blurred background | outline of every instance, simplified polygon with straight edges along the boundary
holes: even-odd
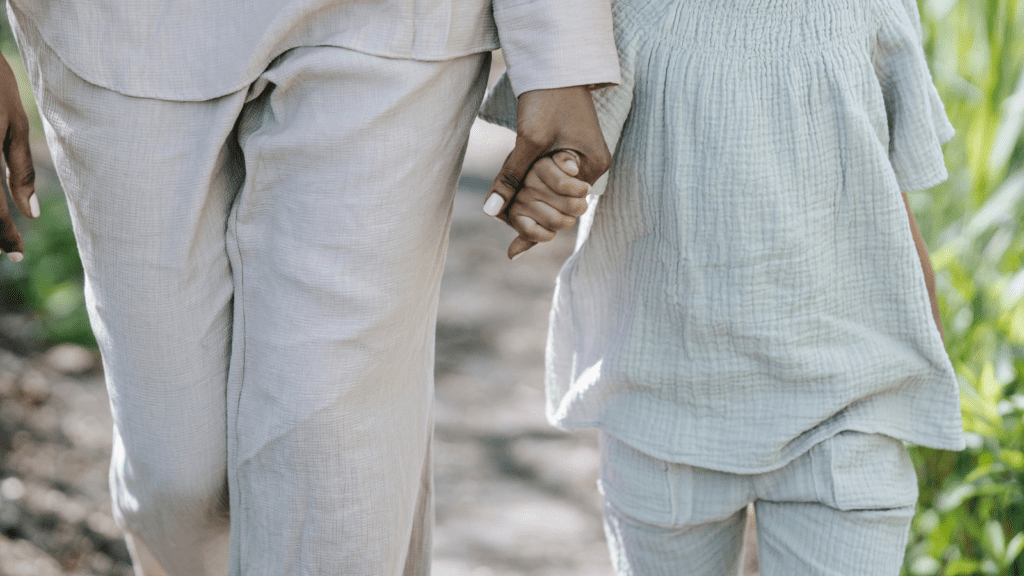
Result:
[[[936,269],[948,351],[959,376],[968,450],[958,453],[912,448],[922,490],[903,573],[917,576],[990,574],[1008,576],[1024,573],[1024,246],[1024,0],[920,0],[926,48],[934,78],[957,134],[944,148],[950,181],[929,191],[909,195]],[[565,435],[546,426],[543,416],[543,349],[550,298],[557,269],[572,250],[571,233],[536,248],[512,264],[503,255],[514,234],[480,212],[488,185],[512,145],[512,133],[479,122],[474,128],[456,202],[438,320],[436,474],[437,519],[434,571],[437,576],[611,575],[600,522],[595,435]],[[1,18],[0,47],[17,74],[32,126],[42,217],[36,221],[19,220],[28,258],[19,266],[0,258],[0,576],[63,574],[130,575],[126,551],[110,515],[106,484],[110,420],[99,362],[84,309],[81,270],[63,196],[47,152],[29,86],[5,19]]]

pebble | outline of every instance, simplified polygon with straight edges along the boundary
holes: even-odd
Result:
[[[96,356],[89,350],[81,346],[70,344],[58,344],[47,351],[44,357],[45,363],[55,370],[64,374],[74,375],[88,372],[96,366]]]
[[[4,500],[13,501],[17,501],[24,497],[26,492],[26,489],[23,482],[15,477],[9,477],[0,482],[0,496],[2,496]]]
[[[26,540],[12,540],[0,535],[0,574],[7,576],[59,576],[64,573],[57,561],[50,557],[44,552]]]
[[[49,380],[40,371],[33,369],[28,369],[22,375],[20,385],[22,396],[25,401],[35,404],[44,404],[49,398],[51,393]]]

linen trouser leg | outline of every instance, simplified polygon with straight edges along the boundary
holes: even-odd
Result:
[[[756,508],[761,572],[765,576],[793,575],[870,576],[898,575],[917,498],[917,486],[913,467],[901,442],[880,435],[844,432],[813,447],[809,452],[776,471],[752,475],[738,475],[659,461],[603,433],[601,487],[606,499],[605,526],[613,565],[620,575],[655,576],[681,575],[732,576],[737,573],[746,503],[753,501]]]
[[[432,513],[430,459],[433,321],[457,171],[486,76],[485,55],[438,63],[389,61],[334,48],[295,49],[277,60],[253,88],[207,102],[175,102],[127,97],[85,82],[64,67],[33,30],[15,27],[46,126],[47,138],[68,199],[85,270],[87,304],[104,360],[115,425],[111,480],[115,517],[130,535],[139,573],[196,576],[211,574],[422,574],[428,571]],[[229,570],[227,491],[231,501]]]
[[[729,481],[712,481],[708,490],[700,469],[667,462],[649,456],[602,432],[600,439],[601,459],[600,490],[605,497],[604,525],[613,567],[619,576],[734,576],[738,573],[746,515],[746,504],[754,499],[752,484],[744,476],[730,475]]]
[[[420,62],[384,59],[338,48],[299,48],[282,55],[261,78],[265,85],[243,113],[238,137],[246,164],[246,182],[228,220],[228,244],[236,285],[234,342],[228,390],[229,482],[233,522],[231,574],[427,574],[429,569],[432,517],[430,459],[435,318],[453,197],[469,131],[485,87],[488,56],[478,55],[445,62]]]
[[[761,575],[766,576],[786,576],[799,573],[814,576],[896,576],[901,568],[918,494],[916,474],[903,443],[886,436],[847,431],[824,441],[783,469],[755,477],[758,499],[755,503],[759,539]]]
[[[639,521],[616,509],[606,501],[604,505],[604,525],[613,567],[618,576],[705,576],[739,575],[740,553],[746,516],[746,508],[741,508],[729,516],[721,520],[677,527],[656,526]]]
[[[246,92],[203,103],[172,102],[128,97],[87,83],[67,69],[33,29],[12,22],[44,122],[48,145],[66,195],[84,269],[86,305],[102,355],[114,424],[110,483],[115,520],[126,530],[137,569],[147,576],[224,574],[228,539],[225,396],[232,326],[232,276],[224,241],[225,222],[233,199],[244,178],[232,133]]]

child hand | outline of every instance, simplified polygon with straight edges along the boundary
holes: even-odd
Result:
[[[537,243],[550,241],[558,232],[572,227],[587,208],[586,196],[591,192],[591,185],[573,177],[579,174],[579,160],[573,151],[562,150],[549,157],[541,158],[532,165],[524,180],[524,184],[507,210],[508,221],[520,234],[509,246],[508,257],[514,259]]]

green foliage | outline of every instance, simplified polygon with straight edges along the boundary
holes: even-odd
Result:
[[[18,223],[25,242],[26,254],[32,256],[19,264],[10,263],[6,258],[0,260],[0,277],[3,289],[0,308],[28,312],[33,320],[32,326],[35,333],[30,335],[34,339],[50,342],[73,342],[89,346],[96,346],[85,310],[83,294],[83,275],[66,203],[57,189],[57,194],[41,194],[41,217],[33,222],[23,218]]]
[[[932,251],[949,353],[961,384],[961,399],[968,449],[956,454],[920,448],[912,449],[920,479],[921,495],[904,569],[913,576],[992,574],[1014,576],[1024,573],[1024,395],[1024,143],[1024,0],[921,0],[921,7],[933,75],[958,134],[944,149],[951,180],[933,190],[910,198]]]

